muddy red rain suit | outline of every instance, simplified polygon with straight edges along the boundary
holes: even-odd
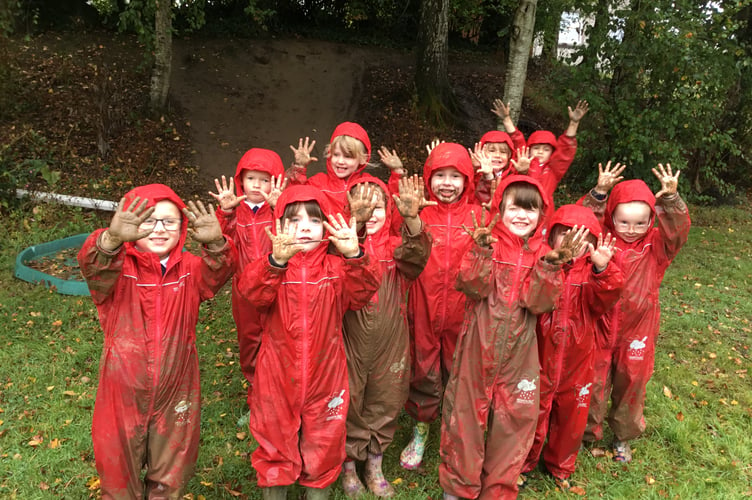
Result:
[[[234,268],[235,250],[230,241],[218,253],[204,249],[202,258],[182,251],[186,236],[187,225],[184,218],[179,241],[171,253],[164,274],[157,254],[138,251],[133,243],[128,242],[112,253],[98,249],[97,241],[104,230],[98,230],[88,237],[78,255],[79,264],[97,308],[104,335],[104,345],[100,363],[99,382],[93,418],[92,435],[97,471],[100,477],[102,496],[106,499],[126,499],[147,498],[181,498],[185,486],[192,475],[198,452],[200,424],[200,394],[199,371],[195,340],[200,302],[212,297],[229,278]],[[149,206],[167,199],[182,209],[185,205],[171,189],[160,183],[136,188],[125,195],[127,207],[137,197],[149,200]],[[146,465],[145,487],[140,475]]]
[[[263,319],[252,305],[242,298],[238,291],[238,281],[243,269],[253,261],[267,256],[271,249],[271,242],[265,232],[266,227],[273,228],[273,212],[268,203],[264,203],[255,213],[249,204],[243,201],[231,213],[218,209],[216,213],[224,233],[232,238],[238,251],[238,270],[232,280],[232,312],[237,331],[241,369],[248,383],[248,402],[252,391],[256,357],[260,342]],[[245,171],[263,171],[273,177],[284,175],[284,167],[278,154],[270,150],[258,148],[253,148],[244,154],[237,166],[234,178],[237,196],[243,196],[243,176]]]
[[[545,263],[542,259],[549,249],[542,237],[543,219],[526,242],[513,234],[500,222],[494,227],[493,234],[498,240],[491,248],[481,248],[474,243],[461,259],[456,285],[468,298],[467,313],[457,346],[455,360],[445,396],[442,421],[440,481],[445,491],[463,498],[501,499],[517,497],[517,479],[533,438],[538,414],[540,372],[535,327],[537,315],[552,310],[558,298],[562,283],[561,267]],[[530,177],[517,175],[506,178],[495,192],[492,209],[496,213],[504,191],[512,182],[524,182],[534,185],[542,193],[541,184]],[[544,195],[544,205],[551,204],[550,199]]]
[[[346,359],[342,334],[342,321],[346,310],[363,308],[379,287],[380,278],[377,265],[368,254],[351,259],[328,253],[329,243],[323,242],[315,250],[298,253],[282,268],[271,265],[268,257],[254,262],[245,268],[239,283],[239,291],[267,317],[258,356],[251,406],[250,428],[259,446],[252,454],[252,463],[257,472],[259,487],[291,485],[297,480],[303,487],[324,488],[336,480],[345,457],[346,420],[349,400]],[[283,192],[275,208],[275,218],[280,218],[288,204],[300,201],[317,201],[326,215],[329,211],[326,199],[317,188],[309,186],[292,186]]]
[[[647,185],[642,180],[629,180],[616,184],[607,202],[599,202],[588,194],[584,200],[585,205],[594,208],[596,214],[604,213],[603,220],[606,230],[615,235],[612,216],[618,204],[639,201],[648,203],[658,227],[652,227],[640,240],[630,243],[617,238],[617,251],[613,260],[623,270],[626,280],[621,299],[603,319],[605,335],[597,336],[598,348],[595,364],[595,382],[592,391],[590,413],[585,439],[589,441],[601,440],[603,436],[602,424],[610,394],[612,404],[608,417],[608,424],[618,440],[626,441],[639,437],[646,427],[643,414],[647,384],[653,372],[655,349],[660,320],[659,290],[666,270],[687,239],[691,223],[686,204],[678,194],[660,197],[657,201]]]
[[[535,468],[543,450],[543,460],[548,471],[557,478],[566,479],[574,472],[576,460],[586,425],[592,385],[596,322],[619,298],[625,279],[618,266],[611,261],[602,272],[596,273],[588,255],[584,255],[563,266],[564,282],[562,293],[553,312],[540,314],[537,325],[538,347],[541,366],[540,395],[540,409],[534,442],[521,472],[529,472]],[[600,223],[590,209],[576,205],[564,205],[557,210],[548,225],[552,230],[557,224],[565,227],[584,226],[596,237],[601,233]],[[544,448],[544,442],[548,434],[548,441]]]

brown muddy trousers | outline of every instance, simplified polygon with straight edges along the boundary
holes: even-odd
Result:
[[[181,238],[170,256],[164,276],[157,254],[138,251],[132,243],[127,243],[111,254],[98,248],[97,241],[104,229],[93,233],[85,242],[78,256],[80,266],[98,310],[104,341],[92,429],[94,453],[103,499],[181,498],[186,484],[192,476],[198,452],[200,425],[200,390],[198,360],[195,343],[200,302],[212,298],[230,277],[234,269],[235,249],[230,242],[219,252],[204,251],[202,258],[183,251],[187,225],[181,224]],[[180,209],[185,206],[173,191],[162,185],[149,185],[134,189],[125,196],[129,203],[137,196],[148,199],[150,206],[161,200],[173,201]],[[147,470],[144,482],[140,477],[144,466]]]

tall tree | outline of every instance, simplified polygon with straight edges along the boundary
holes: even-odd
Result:
[[[509,59],[507,66],[504,91],[504,101],[509,103],[511,110],[510,114],[514,123],[518,120],[521,109],[527,72],[528,61],[530,55],[534,31],[537,0],[520,0],[515,16],[510,40]]]
[[[150,100],[151,108],[156,111],[165,109],[170,84],[172,49],[172,9],[171,0],[155,0],[155,26],[154,39],[155,43],[154,60],[151,77]]]
[[[448,35],[449,27],[448,18],[449,0],[423,0],[421,5],[415,82],[418,99],[418,106],[424,116],[435,123],[445,123],[453,120],[457,107],[448,76]]]

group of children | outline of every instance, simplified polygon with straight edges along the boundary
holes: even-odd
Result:
[[[589,107],[584,101],[569,109],[570,124],[559,139],[549,132],[535,132],[526,140],[510,120],[508,106],[497,100],[492,111],[499,116],[507,132],[490,131],[471,149],[455,143],[432,143],[421,176],[409,176],[395,152],[382,147],[377,154],[392,173],[387,183],[364,172],[371,159],[371,143],[363,127],[348,121],[335,128],[326,151],[326,172],[307,177],[315,142],[301,138],[286,172],[278,153],[252,148],[240,159],[233,179],[215,180],[217,211],[198,202],[185,204],[166,185],[145,185],[125,194],[108,228],[92,233],[79,253],[79,262],[98,309],[105,338],[92,430],[95,458],[104,498],[180,498],[196,462],[200,423],[200,398],[195,333],[200,302],[209,298],[232,276],[232,312],[237,328],[241,367],[248,386],[249,427],[258,445],[251,458],[264,499],[284,499],[291,484],[304,486],[308,500],[324,499],[339,476],[345,494],[355,499],[367,490],[382,498],[396,494],[382,472],[382,454],[392,442],[403,407],[415,421],[411,439],[400,455],[400,465],[409,470],[421,466],[431,424],[442,412],[439,478],[446,498],[514,498],[540,459],[562,488],[567,488],[582,441],[600,440],[609,396],[615,460],[631,461],[629,442],[644,430],[643,408],[647,381],[651,377],[659,320],[658,291],[664,272],[686,240],[690,224],[687,208],[677,192],[678,174],[660,164],[654,172],[662,187],[655,196],[642,180],[620,182],[624,166],[599,166],[598,185],[577,203],[554,209],[553,193],[575,156],[577,126]],[[202,258],[181,250],[188,233],[202,245]]]

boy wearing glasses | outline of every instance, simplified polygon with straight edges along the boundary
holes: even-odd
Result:
[[[224,237],[212,207],[207,210],[202,203],[189,202],[189,208],[168,186],[153,184],[135,188],[122,198],[109,228],[97,230],[88,237],[77,257],[97,309],[104,334],[104,342],[92,428],[93,445],[103,498],[180,498],[193,472],[198,452],[200,424],[200,386],[195,334],[200,302],[212,297],[232,275],[236,256],[232,243]],[[188,232],[203,246],[201,257],[182,251]],[[146,466],[145,478],[141,479],[142,470]]]

